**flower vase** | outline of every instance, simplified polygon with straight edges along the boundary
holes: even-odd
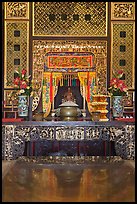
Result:
[[[28,115],[28,99],[27,95],[19,95],[18,98],[18,116],[23,117],[29,116]]]
[[[113,96],[112,101],[112,112],[113,118],[118,118],[123,117],[124,106],[123,101],[123,96]]]

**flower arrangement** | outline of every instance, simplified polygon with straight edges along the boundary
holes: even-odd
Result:
[[[117,76],[114,72],[114,76],[110,81],[110,87],[107,89],[110,91],[111,95],[116,96],[125,96],[127,93],[127,87],[123,80],[122,79],[124,72],[123,74],[123,70],[119,70],[117,73]]]
[[[30,95],[32,91],[32,86],[30,82],[30,76],[31,78],[30,74],[28,77],[27,74],[27,70],[25,69],[20,70],[20,67],[19,69],[15,71],[14,76],[14,87],[17,88],[18,92],[17,90],[17,95],[25,95],[30,96]]]

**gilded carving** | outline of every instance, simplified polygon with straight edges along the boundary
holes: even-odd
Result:
[[[14,93],[13,95],[13,90],[4,90],[4,107],[9,108],[10,106],[10,108],[14,106],[14,108],[17,107],[18,103],[18,99],[16,93],[16,91],[14,91],[15,95]]]
[[[73,141],[83,140],[87,141],[89,140],[100,139],[104,141],[115,141],[115,147],[117,156],[119,156],[124,159],[135,159],[135,126],[133,125],[126,125],[118,127],[112,126],[111,125],[107,127],[108,126],[101,127],[100,125],[95,127],[90,127],[86,125],[82,127],[76,126],[78,127],[70,126],[64,126],[58,127],[50,125],[45,126],[37,126],[33,125],[23,126],[7,125],[3,125],[2,128],[2,145],[3,145],[2,149],[3,153],[2,157],[8,160],[17,159],[18,157],[23,155],[25,146],[25,141],[30,141],[49,140],[54,141],[57,139],[58,141],[62,140]]]
[[[108,2],[33,2],[33,35],[38,36],[93,36],[106,36],[107,34],[107,6]]]
[[[125,82],[129,89],[134,89],[134,84],[135,76],[134,71],[135,73],[135,27],[134,22],[112,22],[111,26],[112,30],[112,34],[111,38],[112,40],[111,47],[112,45],[111,54],[111,77],[113,77],[112,74],[112,69],[117,72],[119,70],[123,70],[125,74]],[[125,48],[121,50],[121,46]]]
[[[5,19],[29,19],[29,2],[5,2]]]
[[[42,82],[44,69],[44,65],[47,59],[46,53],[51,52],[88,52],[93,53],[95,57],[94,62],[96,69],[97,76],[99,80],[98,81],[98,85],[101,89],[99,91],[105,94],[106,92],[106,82],[107,76],[106,78],[107,68],[107,42],[105,41],[99,41],[83,40],[85,41],[79,40],[72,40],[74,41],[66,40],[55,40],[57,41],[49,40],[34,40],[33,43],[33,81],[36,82],[39,87],[39,91],[35,93],[37,94],[37,98],[34,97],[33,102],[33,111],[36,109],[39,103],[42,89]],[[39,96],[39,101],[38,99]]]
[[[111,17],[112,15],[111,19],[114,20],[135,20],[135,2],[112,2],[111,5],[111,15],[112,13]]]
[[[4,68],[5,74],[4,88],[13,88],[14,72],[18,67],[27,69],[28,71],[28,62],[29,44],[28,38],[29,36],[29,22],[19,21],[6,21],[5,24],[5,56],[4,54],[5,62]]]

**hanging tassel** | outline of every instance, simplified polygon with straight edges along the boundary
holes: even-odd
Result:
[[[67,75],[67,84],[69,87],[69,75]]]
[[[72,86],[75,86],[75,82],[74,75],[72,77]]]
[[[79,80],[74,78],[74,86],[76,86],[76,80]]]
[[[65,74],[63,80],[63,85],[66,86],[66,83]]]
[[[63,75],[60,80],[60,86],[63,86]]]
[[[64,75],[62,81],[63,81],[63,85],[61,86],[65,86],[65,80]]]
[[[67,80],[67,76],[65,74],[65,86],[67,86],[68,85]]]
[[[78,86],[78,79],[76,79],[76,86]]]
[[[71,75],[69,75],[69,86],[71,86]]]

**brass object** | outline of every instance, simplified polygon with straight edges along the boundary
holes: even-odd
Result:
[[[39,113],[41,112],[37,113],[33,116],[33,120],[38,121],[42,121],[44,116],[44,113]]]
[[[78,109],[76,106],[63,106],[62,108],[61,106],[60,112],[60,116],[62,120],[69,121],[73,121],[77,120],[78,112],[77,108]]]
[[[70,86],[67,91],[64,95],[64,97],[62,101],[63,102],[60,106],[58,115],[60,116],[61,120],[69,121],[73,121],[77,120],[77,118],[80,114],[81,116],[81,111],[78,107],[78,106],[75,102],[74,103],[75,99],[73,95],[72,90],[71,91]]]
[[[88,108],[90,113],[91,113],[92,116],[92,120],[95,121],[107,121],[109,120],[107,116],[108,111],[107,109],[108,101],[107,103],[107,98],[109,97],[108,95],[98,94],[97,95],[93,95],[93,101],[89,104]]]
[[[100,119],[100,112],[98,111],[94,111],[96,112],[92,112],[92,120],[95,121],[99,121]]]

